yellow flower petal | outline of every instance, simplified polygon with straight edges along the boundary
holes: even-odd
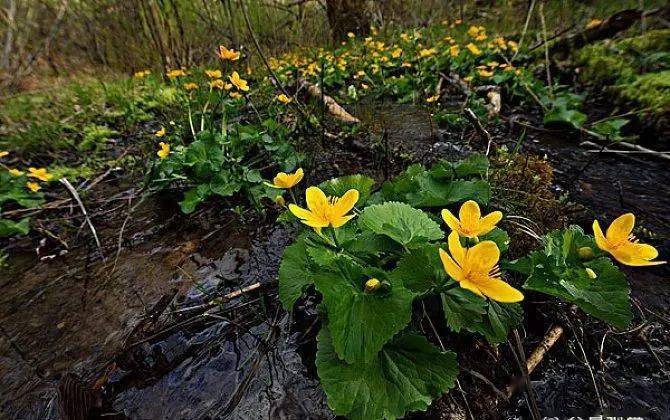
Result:
[[[454,259],[458,265],[462,267],[466,262],[467,250],[461,246],[459,235],[457,231],[452,231],[448,237],[448,244],[449,250]]]
[[[522,301],[524,298],[523,294],[518,290],[511,286],[507,283],[499,279],[491,277],[489,277],[476,284],[484,295],[495,301],[506,303],[512,303]]]
[[[632,231],[635,223],[635,216],[631,213],[627,213],[620,216],[611,223],[606,232],[606,237],[608,241],[612,244],[616,244],[626,240]]]
[[[452,278],[461,283],[464,279],[463,271],[447,252],[440,248],[439,251],[439,255],[446,273]]]
[[[609,249],[608,243],[597,220],[594,220],[592,227],[593,228],[594,236],[596,244],[600,249],[604,251],[608,251]]]
[[[302,208],[295,204],[289,204],[289,208],[290,212],[300,219],[308,219],[308,218],[312,217],[312,213],[308,210]]]
[[[500,252],[495,242],[491,241],[482,241],[467,251],[466,260],[467,267],[469,267],[471,271],[488,274],[496,265],[500,257]]]
[[[461,224],[465,230],[471,231],[476,230],[481,216],[481,212],[478,204],[474,200],[469,200],[464,203],[461,207],[459,211],[459,219]]]
[[[324,210],[329,206],[328,199],[321,189],[312,186],[306,189],[306,200],[308,209],[312,212],[320,214],[324,214]]]
[[[449,228],[454,231],[459,231],[461,226],[459,221],[448,209],[444,209],[441,211],[441,215],[443,219]]]
[[[338,200],[337,200],[333,206],[333,213],[335,217],[341,217],[345,215],[354,207],[357,202],[359,198],[359,194],[358,190],[354,189],[350,189]]]
[[[478,285],[472,282],[467,280],[464,280],[459,283],[460,287],[461,287],[474,293],[482,297],[486,297],[484,295],[478,286]]]
[[[337,218],[336,218],[331,221],[332,227],[337,228],[341,227],[354,217],[356,216],[354,215],[347,215],[349,216],[344,216]]]
[[[479,229],[478,235],[484,235],[492,230],[497,224],[501,219],[502,221],[503,216],[502,212],[498,211],[493,211],[495,212],[490,213],[484,217],[479,221]]]

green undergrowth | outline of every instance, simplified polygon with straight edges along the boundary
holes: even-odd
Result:
[[[90,155],[103,152],[119,140],[121,136],[134,130],[139,123],[147,122],[179,104],[182,92],[165,83],[159,78],[150,76],[141,83],[132,78],[119,78],[106,81],[86,78],[43,90],[19,95],[0,102],[0,149],[13,151],[26,159],[39,155],[60,154],[68,152],[73,155],[85,153]]]
[[[634,104],[636,110],[640,110],[645,119],[654,124],[667,124],[670,113],[670,30],[652,30],[641,35],[617,40],[608,40],[584,47],[575,53],[575,60],[580,69],[580,79],[585,83],[604,88],[624,103]]]

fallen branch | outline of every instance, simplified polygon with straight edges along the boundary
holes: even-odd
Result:
[[[547,353],[563,334],[564,330],[560,325],[555,325],[546,333],[543,339],[529,356],[526,362],[526,366],[529,376],[541,362]],[[518,387],[519,381],[515,381],[506,387],[506,395],[508,398],[512,396]]]
[[[612,149],[606,147],[602,149],[602,145],[589,141],[585,141],[578,144],[582,147],[588,147],[597,148],[599,152],[604,153],[611,153],[622,154],[622,155],[635,153],[640,154],[645,154],[653,156],[661,159],[670,160],[670,152],[661,152],[646,148],[642,146],[637,145],[626,142],[616,142],[615,144],[629,150],[624,151]]]
[[[637,9],[628,9],[617,12],[599,24],[561,39],[549,46],[549,54],[563,53],[580,48],[589,43],[612,37],[618,33],[628,29],[639,20],[659,14],[664,15],[670,14],[670,6],[649,11],[644,11]]]
[[[353,116],[340,105],[331,97],[324,94],[322,90],[317,85],[301,79],[299,82],[302,88],[305,88],[308,94],[312,97],[323,102],[330,114],[337,119],[348,124],[355,124],[360,123],[359,119]]]

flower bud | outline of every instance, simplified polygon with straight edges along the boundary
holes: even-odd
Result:
[[[585,270],[590,279],[596,279],[597,277],[597,273],[596,275],[595,271],[590,268],[586,268]]]
[[[582,247],[578,249],[578,252],[580,259],[584,261],[593,259],[595,256],[593,249],[590,247]]]
[[[372,279],[367,280],[365,284],[365,287],[364,292],[367,293],[373,293],[381,287],[381,283],[378,279],[374,278],[370,278]]]
[[[284,197],[281,195],[277,195],[274,200],[276,204],[282,207],[286,207],[284,206],[286,205]]]

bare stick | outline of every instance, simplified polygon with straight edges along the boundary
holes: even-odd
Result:
[[[248,30],[254,44],[259,55],[275,84],[287,98],[291,96],[279,80],[269,64],[269,63],[262,50],[253,30],[247,11],[246,6],[242,0],[239,0],[240,9],[242,10],[243,16]],[[307,116],[306,112],[296,100],[291,102],[296,109],[307,121],[312,121]]]
[[[97,246],[104,262],[107,262],[103,252],[102,247],[95,228],[90,219],[86,209],[79,195],[76,190],[67,179],[64,177],[59,180],[65,187],[68,191],[76,201],[84,216],[85,220],[89,227],[94,237]]]
[[[637,145],[626,142],[617,142],[613,145],[618,145],[624,148],[629,149],[628,151],[621,151],[608,148],[603,149],[602,152],[615,153],[625,154],[629,153],[633,153],[646,154],[662,159],[666,160],[670,160],[670,152],[665,152],[657,151],[650,149]],[[588,141],[584,141],[579,144],[580,146],[585,147],[600,148],[601,145]]]
[[[332,98],[324,93],[323,90],[316,85],[304,80],[300,80],[301,87],[305,87],[309,95],[322,102],[326,107],[329,114],[341,121],[348,124],[355,124],[360,123],[360,120],[352,115],[347,111]]]
[[[484,128],[479,119],[473,111],[469,108],[465,108],[465,115],[468,120],[472,123],[479,134],[487,141],[487,146],[486,153],[487,157],[489,155],[492,142],[492,138],[489,132]]]

